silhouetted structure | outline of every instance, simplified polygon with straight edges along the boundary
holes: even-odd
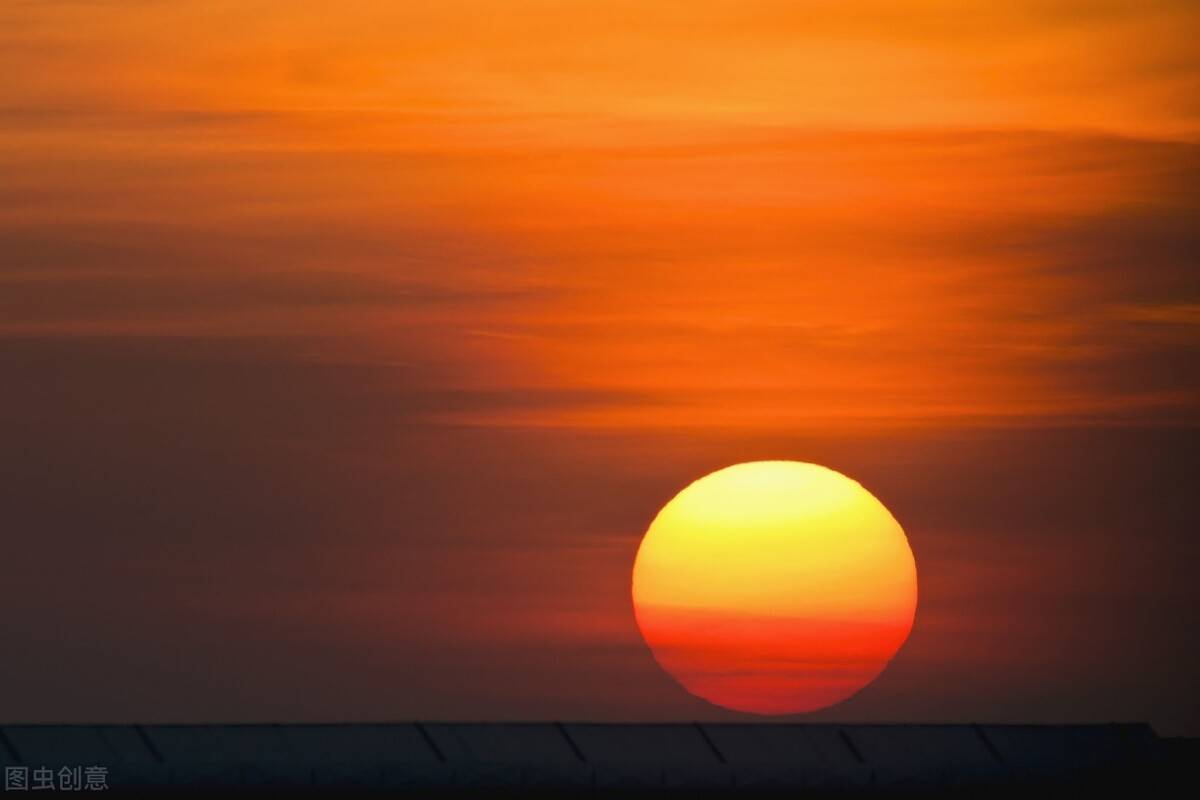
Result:
[[[502,723],[399,723],[389,724],[266,725],[11,725],[0,728],[0,762],[9,778],[30,780],[34,770],[54,770],[94,767],[112,790],[281,789],[316,791],[376,790],[392,794],[481,793],[580,795],[690,793],[884,793],[909,790],[975,793],[985,790],[1093,784],[1144,788],[1197,754],[1194,740],[1161,740],[1148,725],[947,725]]]

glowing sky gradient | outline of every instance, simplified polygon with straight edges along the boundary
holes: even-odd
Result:
[[[639,538],[664,501],[697,476],[736,462],[781,458],[825,464],[872,487],[903,522],[922,572],[922,615],[887,674],[832,713],[863,720],[1149,720],[1165,732],[1200,731],[1193,686],[1200,659],[1193,480],[1200,402],[1200,191],[1200,6],[1182,0],[931,2],[440,0],[402,3],[241,0],[13,0],[0,6],[0,503],[11,538],[0,561],[3,707],[27,721],[492,718],[694,719],[717,713],[663,676],[639,637],[627,589]],[[71,666],[92,664],[86,685]]]

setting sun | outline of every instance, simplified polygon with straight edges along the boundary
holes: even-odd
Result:
[[[710,474],[682,490],[657,515],[640,546],[633,572],[633,599],[639,627],[661,666],[692,693],[726,708],[765,714],[801,713],[823,708],[847,699],[879,675],[910,633],[917,601],[916,566],[904,532],[889,511],[857,482],[827,468],[800,462],[773,461],[739,464]]]

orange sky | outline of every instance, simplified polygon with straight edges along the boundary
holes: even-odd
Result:
[[[781,457],[826,464],[874,487],[908,532],[922,577],[922,611],[902,656],[848,714],[916,718],[1090,709],[1102,718],[1158,714],[1182,730],[1200,726],[1174,706],[1200,650],[1186,630],[1195,592],[1178,571],[1194,551],[1195,513],[1180,469],[1192,464],[1199,395],[1200,5],[1188,0],[792,1],[342,0],[12,0],[0,4],[0,363],[9,384],[0,407],[0,505],[31,538],[0,571],[17,635],[43,644],[5,666],[0,685],[20,686],[90,652],[105,692],[185,719],[184,697],[229,698],[247,680],[265,705],[223,707],[263,716],[297,707],[286,686],[316,699],[305,713],[447,716],[463,708],[486,715],[703,714],[672,695],[637,638],[627,599],[632,555],[654,511],[691,479],[736,461]],[[17,701],[69,708],[107,714],[63,673]],[[346,663],[381,670],[351,698],[320,693]],[[489,662],[496,681],[464,692],[457,663]],[[570,660],[574,669],[531,689],[527,675]],[[230,641],[246,656],[245,672],[215,658]],[[45,592],[45,563],[55,562],[65,589]],[[82,644],[44,642],[51,629],[76,630]],[[274,684],[278,663],[313,663]],[[386,689],[394,668],[418,689]],[[608,703],[576,687],[616,686]]]
[[[359,112],[556,117],[593,114],[618,120],[697,124],[720,122],[848,127],[954,126],[1083,128],[1161,136],[1197,132],[1195,53],[1191,45],[1198,12],[1187,0],[1021,0],[1000,5],[974,0],[870,0],[853,6],[819,1],[721,0],[700,4],[670,0],[650,4],[627,0],[592,2],[449,0],[387,4],[347,0],[332,14],[325,3],[182,0],[170,3],[66,2],[5,4],[5,96],[13,107],[46,109],[241,112]],[[550,136],[558,129],[539,120],[537,131]]]
[[[1114,387],[1105,375],[1112,363],[1195,337],[1196,305],[1178,296],[1178,264],[1150,264],[1135,273],[1087,262],[1128,259],[1161,227],[1168,248],[1187,249],[1194,202],[1200,68],[1186,33],[1200,21],[1193,3],[872,3],[851,13],[831,3],[514,3],[341,4],[335,15],[322,3],[167,3],[9,3],[0,62],[0,163],[9,195],[0,222],[34,240],[1,279],[12,289],[3,329],[18,332],[330,332],[360,336],[355,358],[436,353],[439,385],[562,395],[561,404],[448,414],[459,422],[577,426],[716,425],[767,427],[815,420],[883,423],[976,422],[983,418],[1178,416],[1195,402],[1195,387],[1159,374]],[[74,241],[127,249],[146,251],[93,264],[55,251]],[[108,277],[129,285],[119,301],[87,300]],[[608,402],[571,403],[572,392]]]

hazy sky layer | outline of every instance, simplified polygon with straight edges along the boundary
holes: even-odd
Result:
[[[822,463],[861,480],[906,527],[917,561],[921,592],[914,635],[879,682],[820,719],[1062,721],[1148,720],[1163,731],[1200,733],[1197,698],[1194,470],[1200,390],[1200,59],[1193,44],[1200,17],[1194,2],[893,3],[448,1],[406,4],[63,0],[0,5],[0,504],[8,533],[0,568],[1,628],[10,653],[0,668],[0,704],[14,721],[452,718],[725,718],[662,675],[638,637],[629,601],[629,573],[640,536],[661,505],[693,478],[734,462],[781,457]]]

